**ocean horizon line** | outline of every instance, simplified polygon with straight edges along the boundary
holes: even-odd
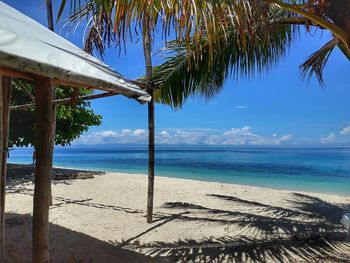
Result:
[[[155,147],[158,148],[171,148],[184,147],[188,148],[209,149],[282,149],[280,150],[287,149],[350,149],[350,146],[331,146],[327,147],[323,146],[270,146],[257,146],[247,145],[243,146],[225,145],[218,145],[196,144],[156,144]],[[119,147],[123,147],[127,148],[128,147],[133,149],[139,147],[147,149],[149,144],[104,144],[102,145],[77,145],[61,146],[59,145],[55,146],[55,149],[113,149]],[[12,150],[23,149],[31,149],[35,147],[31,146],[27,146],[25,147],[13,147]]]

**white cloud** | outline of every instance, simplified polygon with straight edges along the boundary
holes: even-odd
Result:
[[[91,133],[92,134],[83,135],[73,143],[75,144],[92,145],[100,145],[115,144],[138,143],[144,143],[147,139],[147,132],[143,129],[139,129],[133,130],[126,129],[119,131],[103,131]]]
[[[320,140],[322,144],[329,144],[348,145],[350,142],[350,124],[349,124],[343,128],[338,132],[332,132],[328,135],[324,137],[323,136]]]
[[[350,125],[349,125],[345,127],[338,133],[341,135],[349,135],[350,133]]]
[[[239,105],[234,107],[236,108],[234,109],[243,110],[247,108],[249,107],[243,105]]]
[[[326,136],[321,138],[321,143],[330,143],[335,141],[336,137],[336,136],[333,132],[331,133],[330,134]]]
[[[264,136],[254,133],[252,128],[248,126],[245,126],[241,128],[232,128],[226,131],[222,131],[207,129],[195,129],[191,130],[185,129],[165,129],[157,133],[156,134],[156,144],[186,144],[193,145],[197,144],[212,145],[278,145],[290,142],[292,138],[290,134],[279,136],[275,133],[271,136]],[[147,143],[148,135],[146,129],[137,129],[133,130],[127,129],[119,131],[101,131],[81,136],[77,141],[76,139],[75,144],[94,145],[100,144],[104,145],[111,144],[146,143]]]
[[[169,133],[170,132],[163,130],[165,131],[161,131],[160,134],[162,137],[166,138],[170,138],[171,137]]]
[[[135,129],[137,130],[133,131],[133,134],[137,136],[142,136],[146,134],[146,133],[145,129]]]

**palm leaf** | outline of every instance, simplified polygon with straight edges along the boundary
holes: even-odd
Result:
[[[222,34],[219,43],[218,41],[212,46],[215,51],[214,55],[210,55],[210,48],[207,38],[203,37],[201,42],[197,42],[192,36],[189,48],[187,43],[183,42],[173,41],[168,43],[165,51],[164,63],[158,66],[153,68],[153,78],[155,83],[159,88],[155,94],[156,101],[162,103],[170,105],[174,108],[181,108],[187,99],[199,94],[207,100],[209,100],[220,92],[226,78],[230,77],[238,81],[243,78],[250,78],[257,75],[260,76],[271,69],[286,52],[293,38],[298,32],[295,27],[291,27],[287,25],[279,25],[273,24],[269,30],[271,32],[266,36],[266,28],[258,28],[250,36],[248,41],[242,44],[241,33],[236,28],[232,28],[226,32],[226,36]],[[285,17],[290,14],[284,13],[279,9],[271,9],[276,14],[274,18],[279,17]]]
[[[271,18],[269,15],[270,6],[258,0],[245,1],[247,0],[224,0],[220,1],[196,0],[136,0],[111,1],[109,0],[86,0],[84,4],[80,4],[80,1],[75,0],[71,0],[71,16],[68,21],[72,28],[84,18],[89,19],[88,30],[96,28],[95,25],[103,22],[103,26],[97,26],[100,30],[99,35],[105,39],[110,40],[112,29],[118,43],[123,43],[134,32],[139,30],[142,31],[142,22],[144,16],[149,16],[152,32],[157,26],[161,26],[163,37],[167,38],[171,32],[175,32],[176,39],[181,42],[185,42],[188,49],[192,38],[200,42],[204,36],[208,44],[206,48],[211,56],[215,54],[213,47],[216,42],[221,42],[222,35],[217,33],[222,32],[226,37],[227,29],[231,27],[238,29],[241,44],[244,45],[249,41],[250,36],[257,28],[267,24]],[[61,16],[67,2],[62,0],[60,8],[59,17]],[[100,52],[101,43],[95,44],[95,46]],[[92,37],[91,40],[100,42],[100,40]]]
[[[222,43],[222,35],[226,37],[230,35],[228,31],[233,27],[238,32],[237,39],[240,45],[245,46],[250,40],[252,32],[258,27],[265,27],[265,35],[270,34],[268,25],[274,20],[278,23],[288,24],[288,22],[304,24],[308,28],[315,25],[319,25],[329,30],[340,40],[338,46],[348,59],[350,58],[349,45],[344,42],[348,39],[349,33],[344,31],[342,24],[332,20],[335,14],[340,14],[341,10],[334,12],[330,16],[326,6],[318,1],[299,0],[295,1],[265,0],[261,1],[257,0],[248,1],[244,0],[225,0],[221,1],[207,0],[124,0],[120,1],[100,0],[69,0],[71,1],[61,0],[58,17],[60,18],[69,1],[71,15],[68,22],[72,25],[79,24],[82,18],[89,18],[86,30],[87,34],[85,46],[90,53],[94,48],[102,55],[105,48],[113,42],[125,43],[125,39],[135,31],[142,30],[142,18],[146,15],[151,18],[152,30],[160,24],[162,28],[162,35],[166,38],[171,31],[175,32],[177,41],[182,45],[186,44],[189,54],[193,41],[201,43],[204,37],[206,43],[204,53],[210,57],[209,62],[214,60],[215,48]],[[311,61],[307,60],[300,68],[310,69],[302,72],[303,76],[311,76],[307,72],[315,75],[323,86],[322,70],[313,70],[308,65]],[[293,20],[281,20],[276,11],[271,18],[271,8],[288,11]],[[196,49],[198,57],[202,48],[200,44]],[[343,10],[340,22],[348,14]],[[346,6],[350,1],[348,0],[341,4]]]
[[[317,51],[310,56],[299,68],[301,69],[302,73],[302,78],[305,79],[305,78],[309,79],[314,75],[316,76],[319,82],[322,86],[326,86],[323,77],[323,72],[330,55],[335,47],[336,47],[338,43],[338,39],[334,37]]]

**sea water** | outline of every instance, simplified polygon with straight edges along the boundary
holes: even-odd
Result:
[[[156,158],[155,165],[156,176],[161,176],[227,183],[231,183],[273,188],[328,193],[350,196],[350,149],[322,149],[318,148],[312,149],[298,149],[292,148],[288,149],[274,148],[233,148],[211,147],[169,146],[156,149]],[[54,165],[64,167],[130,173],[147,174],[147,162],[148,154],[146,145],[138,147],[132,146],[117,146],[113,148],[78,148],[74,147],[62,148],[56,148],[54,156]],[[13,163],[31,163],[33,150],[29,148],[17,148],[11,152],[9,161]]]

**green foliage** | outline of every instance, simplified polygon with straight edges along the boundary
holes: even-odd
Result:
[[[55,145],[69,146],[72,141],[80,136],[84,132],[88,130],[90,126],[97,126],[101,124],[102,118],[100,115],[96,115],[90,107],[90,103],[85,101],[80,101],[75,105],[57,105],[56,132]],[[11,147],[15,146],[19,147],[28,146],[33,146],[35,143],[35,109],[26,109],[28,110],[11,111],[10,124],[10,131],[9,146]],[[20,80],[14,80],[12,83],[12,106],[32,103],[30,96],[26,94],[21,86],[25,86],[28,91],[33,94],[33,83],[31,82]],[[73,89],[68,87],[60,87],[56,89],[56,98],[59,99],[68,98],[72,95]],[[81,89],[79,91],[79,96],[87,95],[91,93],[91,90]]]
[[[170,44],[170,49],[166,50],[169,60],[155,70],[156,82],[161,83],[161,91],[156,93],[157,100],[180,108],[186,98],[198,92],[208,98],[218,93],[229,70],[235,76],[251,77],[253,72],[270,66],[276,62],[276,58],[282,54],[281,49],[289,45],[289,39],[285,37],[286,43],[278,42],[283,39],[283,35],[276,35],[275,26],[297,27],[304,26],[309,33],[311,27],[325,29],[332,33],[334,39],[310,56],[300,67],[302,77],[307,78],[316,77],[321,85],[324,85],[323,76],[323,71],[333,48],[337,46],[350,61],[350,18],[349,14],[350,0],[328,0],[324,1],[292,0],[283,1],[279,0],[224,0],[220,1],[204,0],[183,1],[173,0],[129,0],[121,1],[99,0],[87,0],[83,2],[76,0],[61,0],[61,10],[70,2],[70,16],[68,23],[71,31],[85,18],[89,21],[86,26],[87,37],[85,45],[90,53],[95,49],[103,55],[104,48],[114,41],[125,44],[125,40],[134,31],[143,31],[141,22],[144,16],[149,16],[152,32],[157,28],[161,28],[160,33],[166,39],[172,32],[177,40]],[[272,54],[275,48],[276,55]],[[271,45],[266,41],[272,41]],[[224,60],[221,65],[220,59]]]
[[[166,39],[169,35],[174,34],[177,40],[185,42],[188,48],[192,38],[200,42],[204,36],[208,44],[207,49],[211,56],[215,54],[214,44],[222,38],[220,32],[226,35],[228,28],[236,28],[241,33],[238,36],[242,44],[249,40],[251,32],[258,26],[266,24],[270,22],[269,11],[269,6],[260,0],[223,0],[219,1],[215,0],[194,0],[190,1],[168,0],[129,0],[121,1],[99,0],[87,0],[83,1],[75,0],[61,0],[61,3],[58,15],[59,20],[65,8],[69,7],[70,16],[67,21],[66,25],[70,25],[68,31],[73,31],[83,21],[87,21],[85,30],[86,34],[86,47],[88,51],[92,51],[92,47],[99,51],[102,56],[106,46],[116,41],[119,44],[127,44],[126,39],[132,36],[136,31],[136,35],[142,35],[144,31],[142,20],[146,15],[149,19],[149,23],[153,35],[156,31]]]
[[[321,48],[310,56],[308,58],[299,68],[301,69],[302,73],[302,78],[309,79],[310,79],[313,74],[316,76],[322,86],[326,86],[326,85],[323,78],[323,72],[329,58],[329,57],[334,49],[338,43],[339,40],[337,38],[333,38],[328,42]]]
[[[243,78],[251,79],[255,76],[260,76],[267,72],[278,63],[280,59],[285,55],[293,39],[298,36],[298,28],[289,25],[279,24],[277,22],[282,19],[286,19],[290,14],[273,6],[270,11],[270,15],[275,21],[269,25],[263,25],[263,19],[261,22],[261,26],[257,26],[254,30],[251,35],[247,36],[247,41],[243,43],[238,29],[233,27],[228,28],[225,37],[222,32],[217,32],[222,35],[213,47],[215,51],[213,55],[210,55],[209,44],[207,38],[203,37],[201,42],[196,41],[192,37],[189,48],[185,43],[179,43],[175,41],[168,42],[166,48],[162,50],[165,62],[153,68],[153,78],[155,83],[159,88],[155,93],[155,97],[156,101],[172,106],[174,108],[181,108],[188,98],[190,98],[198,94],[207,100],[211,99],[221,91],[225,80],[230,77],[237,81]],[[266,31],[271,32],[266,35]]]

